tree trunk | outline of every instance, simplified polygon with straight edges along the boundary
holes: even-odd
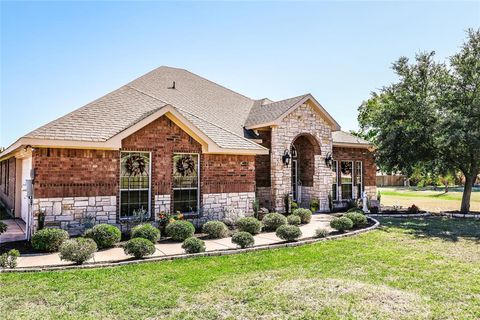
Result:
[[[473,182],[476,176],[477,175],[465,175],[465,182],[460,211],[464,214],[468,213],[470,209],[470,202],[471,194],[473,186]]]

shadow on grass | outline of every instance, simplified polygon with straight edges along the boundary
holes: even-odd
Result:
[[[428,217],[426,218],[380,218],[379,220],[381,224],[380,230],[388,232],[390,228],[395,228],[402,229],[405,233],[414,235],[415,237],[422,238],[438,238],[447,241],[455,242],[464,239],[474,241],[480,244],[480,221],[471,219],[458,219],[434,217]]]

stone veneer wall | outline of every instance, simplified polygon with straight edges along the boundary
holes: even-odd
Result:
[[[271,187],[257,187],[256,190],[256,194],[258,201],[259,199],[260,207],[261,207],[269,209],[272,207],[271,194]]]
[[[166,194],[164,195],[155,195],[154,199],[153,210],[155,216],[155,220],[158,220],[158,215],[162,212],[166,213],[171,211],[171,198],[170,194]]]
[[[231,207],[245,211],[247,213],[252,213],[252,204],[255,199],[255,192],[242,192],[236,193],[221,193],[203,194],[203,213],[212,212],[216,213],[223,211],[225,207]]]
[[[291,145],[298,136],[304,134],[309,134],[314,138],[320,147],[320,154],[314,154],[313,195],[320,200],[320,211],[328,211],[328,195],[331,190],[332,176],[331,169],[325,165],[324,160],[328,153],[332,153],[332,138],[330,125],[326,121],[308,102],[299,107],[283,119],[281,125],[272,128],[271,139],[271,147],[272,207],[276,210],[283,212],[285,210],[283,198],[285,194],[291,194],[291,168],[285,166],[282,162],[282,156],[285,149],[289,150]]]
[[[92,196],[90,197],[77,197],[55,198],[37,198],[33,200],[33,212],[37,213],[41,211],[45,211],[45,226],[58,227],[67,230],[72,234],[81,234],[84,230],[83,225],[86,221],[88,217],[92,217],[95,224],[102,223],[116,224],[117,206],[116,208],[117,196]],[[38,226],[38,215],[35,219],[35,230]]]

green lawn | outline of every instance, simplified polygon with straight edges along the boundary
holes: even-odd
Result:
[[[381,219],[382,229],[353,237],[298,247],[228,256],[200,258],[99,269],[36,273],[2,274],[0,278],[1,295],[0,312],[2,319],[100,319],[294,319],[480,319],[480,221],[430,219]]]
[[[451,188],[449,192],[445,193],[442,189],[435,191],[430,188],[428,189],[422,189],[399,187],[383,187],[377,189],[381,194],[381,199],[382,205],[391,206],[398,205],[406,208],[414,204],[420,207],[420,209],[432,212],[459,210],[460,208],[462,196],[462,192],[461,188]],[[471,196],[470,211],[480,211],[480,188],[475,188]]]

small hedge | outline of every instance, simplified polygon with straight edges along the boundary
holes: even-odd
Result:
[[[294,241],[299,238],[302,234],[302,233],[299,227],[294,225],[281,225],[276,231],[276,236],[280,238],[289,242]]]
[[[253,235],[260,233],[262,228],[262,223],[257,219],[253,217],[244,217],[246,218],[242,218],[237,221],[237,228],[242,232],[247,232]]]
[[[31,242],[32,246],[35,250],[47,252],[55,252],[59,249],[63,242],[69,239],[69,235],[66,231],[61,229],[47,228],[48,229],[43,229],[36,232],[32,237]]]
[[[182,242],[186,239],[193,236],[195,231],[195,229],[194,225],[190,222],[183,220],[177,220],[167,225],[166,230],[167,235],[172,238],[172,240],[176,241],[180,241]]]
[[[347,213],[352,212],[358,212],[363,213],[363,211],[359,208],[355,206],[356,207],[353,207],[349,209],[346,211]]]
[[[206,234],[207,234],[208,238],[211,239],[218,239],[226,237],[228,234],[228,229],[224,222],[218,221],[207,221],[202,227],[202,232]]]
[[[0,255],[0,268],[4,269],[9,268],[14,269],[17,265],[17,259],[20,255],[19,251],[15,249],[12,249]]]
[[[94,240],[97,245],[98,249],[104,249],[113,247],[117,243],[121,240],[121,233],[120,229],[113,225],[107,224],[98,224],[92,228],[85,231],[84,237],[89,238]]]
[[[330,225],[332,228],[337,230],[341,232],[343,232],[346,230],[352,229],[353,228],[353,224],[352,220],[344,216],[342,217],[335,218],[331,220]]]
[[[264,217],[262,221],[265,229],[269,231],[274,231],[279,227],[287,224],[287,220],[285,216],[279,213],[274,212],[266,215]]]
[[[414,204],[411,205],[413,206],[408,207],[407,212],[409,214],[418,214],[420,210],[419,207]]]
[[[142,238],[134,238],[130,240],[125,244],[124,249],[125,254],[129,255],[133,255],[136,259],[142,258],[146,256],[151,255],[155,252],[155,245],[149,240]]]
[[[8,228],[7,224],[2,221],[0,221],[0,236],[1,234],[6,232]]]
[[[189,237],[183,242],[182,247],[185,251],[185,252],[189,254],[196,253],[205,252],[206,249],[204,241],[195,237]]]
[[[139,225],[134,227],[131,232],[131,238],[143,238],[148,240],[152,242],[153,243],[157,242],[160,238],[160,233],[159,229],[156,228],[150,224],[142,224],[144,225]]]
[[[242,248],[244,248],[249,247],[254,245],[254,239],[251,233],[241,231],[234,234],[231,239],[232,243],[236,244]]]
[[[315,230],[315,237],[318,238],[324,238],[328,236],[329,235],[329,231],[327,229],[323,228],[319,228]]]
[[[308,209],[302,208],[300,208],[293,211],[293,214],[298,216],[301,218],[301,222],[302,224],[306,224],[310,222],[312,217],[312,211]]]
[[[351,220],[353,223],[353,227],[356,228],[360,228],[365,227],[368,223],[366,216],[362,213],[356,212],[347,212],[344,216]]]
[[[76,238],[65,241],[60,247],[60,259],[70,261],[80,264],[92,258],[95,251],[97,251],[97,246],[94,240],[87,238]]]
[[[297,226],[301,224],[301,220],[300,216],[294,214],[290,214],[292,215],[287,216],[287,222],[289,225],[293,225]]]

